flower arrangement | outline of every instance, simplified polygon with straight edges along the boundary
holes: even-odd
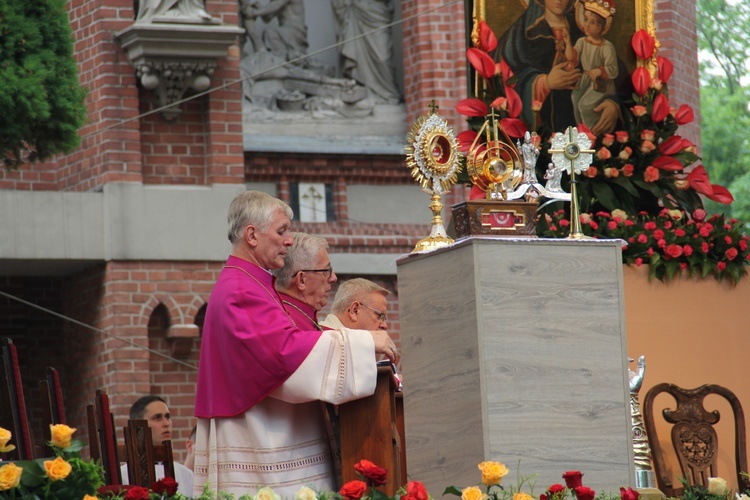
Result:
[[[83,443],[71,438],[76,429],[61,424],[50,426],[52,440],[47,443],[53,450],[55,457],[30,461],[0,462],[0,499],[26,499],[31,500],[44,499],[59,500],[77,499],[94,500],[97,488],[103,483],[103,469],[96,463],[81,459],[79,452],[83,447]],[[7,430],[0,427],[0,454],[12,451],[16,447],[9,444],[13,435]]]
[[[664,209],[654,216],[645,212],[632,216],[621,210],[591,214],[585,213],[580,215],[581,229],[585,235],[597,238],[615,238],[624,240],[627,244],[622,249],[624,263],[637,266],[649,264],[649,278],[667,282],[683,272],[703,278],[712,275],[718,280],[728,279],[735,285],[747,272],[746,266],[750,265],[750,237],[742,233],[740,227],[734,219],[727,220],[719,214],[708,217],[704,209],[695,209],[689,217],[679,209]],[[570,222],[566,211],[561,210],[540,217],[537,228],[543,237],[562,237],[567,233]]]

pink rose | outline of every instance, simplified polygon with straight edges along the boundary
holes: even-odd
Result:
[[[620,152],[617,156],[622,160],[628,160],[632,154],[632,150],[629,146],[625,146]]]
[[[631,110],[636,117],[641,117],[645,115],[646,115],[647,111],[648,111],[646,107],[641,105],[636,105],[631,108]]]
[[[710,248],[708,243],[706,242],[702,242],[701,245],[701,252],[705,254],[707,254],[708,253]]]
[[[640,136],[642,141],[649,141],[653,142],[655,137],[655,132],[656,131],[648,129],[650,130],[645,130],[641,132]]]
[[[683,248],[683,254],[688,257],[692,255],[693,253],[693,248],[689,245],[684,245]]]
[[[732,248],[727,249],[725,253],[725,257],[730,261],[734,260],[737,256],[739,252],[738,251],[737,249],[732,247]]]
[[[641,266],[643,262],[643,259],[639,257],[635,259],[635,263],[637,266]]]
[[[652,166],[649,166],[645,169],[644,174],[644,181],[647,182],[654,182],[658,180],[660,175],[658,169]]]
[[[673,258],[677,258],[681,256],[683,253],[683,249],[680,245],[672,244],[673,245],[668,245],[665,250],[666,254]]]
[[[597,168],[593,166],[589,166],[589,168],[588,169],[584,171],[584,175],[590,178],[595,178],[598,172]]]
[[[608,223],[608,227],[610,230],[614,230],[616,229],[618,225],[616,221],[609,221]]]
[[[643,244],[647,242],[648,241],[648,237],[644,234],[642,233],[638,235],[637,240],[639,243]]]
[[[640,150],[642,153],[647,154],[653,151],[656,147],[651,141],[643,141],[641,145]]]
[[[634,166],[631,164],[627,164],[622,168],[622,172],[624,176],[629,177],[633,175],[634,171]]]
[[[605,177],[610,178],[617,178],[619,175],[619,170],[615,168],[608,167],[604,169],[604,173]]]
[[[611,146],[614,142],[615,137],[611,134],[605,134],[602,139],[602,144],[607,147]]]
[[[701,209],[696,209],[693,213],[692,215],[694,220],[700,222],[706,219],[707,213],[705,210]]]
[[[626,131],[617,131],[616,130],[615,135],[617,142],[623,144],[628,142],[629,138],[629,133]]]
[[[726,263],[722,262],[718,262],[720,263],[717,263],[717,270],[720,272],[724,271],[726,268]]]
[[[596,155],[597,159],[604,160],[611,158],[611,153],[609,149],[605,147],[602,147],[597,151]]]

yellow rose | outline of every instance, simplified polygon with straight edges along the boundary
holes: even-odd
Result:
[[[0,453],[6,453],[11,451],[15,449],[15,445],[8,445],[8,443],[12,437],[12,433],[4,428],[0,427]]]
[[[720,496],[725,496],[729,491],[726,481],[724,479],[716,477],[709,477],[708,484],[708,493],[713,495]]]
[[[98,500],[98,497],[94,496],[93,496],[86,494],[83,498],[82,500]]]
[[[530,495],[524,492],[518,492],[513,495],[513,500],[534,500],[534,498]]]
[[[482,493],[481,489],[478,487],[468,487],[464,489],[463,488],[461,496],[462,500],[484,500],[488,498],[486,494]]]
[[[15,488],[19,485],[23,469],[17,466],[12,462],[0,467],[0,491],[10,490],[11,488]]]
[[[70,447],[72,435],[77,430],[64,424],[58,424],[56,425],[50,425],[51,437],[51,445],[60,448],[65,448]]]
[[[295,493],[294,500],[316,500],[317,496],[316,492],[308,487],[303,487]]]
[[[478,467],[482,473],[482,483],[485,485],[499,485],[503,477],[508,474],[508,470],[503,463],[487,461],[479,464]]]
[[[620,209],[616,209],[611,212],[612,219],[613,218],[614,219],[618,218],[622,221],[626,220],[628,218],[627,214],[624,210]]]
[[[44,461],[44,466],[48,477],[53,481],[55,481],[67,478],[72,469],[71,465],[61,457],[58,457],[54,460]]]
[[[255,496],[253,496],[253,500],[281,500],[281,497],[274,492],[270,487],[263,487],[257,492]]]

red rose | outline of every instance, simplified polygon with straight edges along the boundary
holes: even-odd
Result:
[[[353,500],[359,500],[363,496],[367,489],[367,485],[362,481],[356,480],[352,480],[343,485],[339,492],[342,496],[348,499]]]
[[[693,213],[692,215],[694,220],[698,221],[699,222],[705,220],[707,213],[705,210],[701,209],[696,209]]]
[[[729,246],[730,245],[732,244],[732,240],[731,236],[726,235],[724,239],[725,239],[725,244],[726,242]],[[726,230],[730,229],[725,227]]]
[[[639,257],[635,259],[635,264],[640,267],[642,265],[643,261],[643,259]]]
[[[633,175],[634,170],[634,166],[631,164],[627,164],[623,166],[622,170],[623,174],[625,177],[629,177]]]
[[[583,473],[579,471],[567,471],[561,476],[565,481],[567,488],[573,488],[578,487],[582,485],[582,479]]]
[[[136,487],[129,489],[124,498],[126,500],[148,500],[149,496],[149,490],[144,487]]]
[[[561,499],[564,495],[565,493],[566,487],[561,484],[557,483],[555,483],[548,488],[548,493],[555,498]]]
[[[660,229],[658,229],[653,232],[653,237],[658,240],[663,238],[664,236],[664,231]]]
[[[648,241],[648,237],[644,234],[642,233],[638,235],[637,239],[638,243],[640,243],[642,244],[647,242]]]
[[[401,500],[428,500],[429,496],[427,491],[425,487],[421,482],[417,481],[409,481],[406,486],[406,495],[401,496]]]
[[[714,229],[713,225],[707,223],[701,227],[699,231],[699,233],[702,237],[707,238],[710,234],[713,229]]]
[[[702,242],[701,245],[701,252],[705,254],[707,254],[710,248],[708,243],[706,242]]]
[[[354,465],[354,469],[366,479],[370,483],[379,486],[386,484],[387,474],[387,470],[378,466],[372,462],[367,460],[359,460],[361,461]]]
[[[595,491],[588,487],[584,486],[576,486],[574,490],[577,500],[594,500],[595,496]]]
[[[675,230],[675,235],[679,237],[682,237],[686,235],[685,231],[683,229],[679,228]]]
[[[740,250],[744,251],[746,250],[748,246],[747,242],[743,239],[739,241]]]
[[[737,249],[732,247],[725,251],[725,257],[730,261],[734,260],[737,256],[739,252],[738,251]]]
[[[629,487],[626,489],[622,487],[620,487],[621,500],[638,500],[639,496],[639,492]]]
[[[681,256],[683,253],[683,248],[679,245],[675,244],[671,244],[673,245],[668,245],[665,250],[666,254],[673,258],[677,258]]]
[[[168,496],[172,496],[177,493],[178,485],[174,478],[169,477],[165,477],[152,485],[151,489],[156,493],[161,494],[165,494]]]
[[[560,226],[563,227],[567,227],[569,225],[569,221],[566,219],[561,219],[559,222]]]
[[[717,265],[717,270],[721,272],[722,271],[724,271],[726,267],[726,263],[722,262],[719,262]]]
[[[616,229],[618,224],[617,223],[616,221],[609,221],[608,226],[608,227],[610,230],[614,230]]]
[[[689,245],[684,245],[683,250],[683,254],[688,257],[692,255],[693,252],[693,248]]]

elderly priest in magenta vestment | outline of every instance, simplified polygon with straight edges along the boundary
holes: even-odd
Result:
[[[253,494],[261,487],[268,486],[283,497],[291,497],[304,485],[320,489],[332,489],[334,481],[326,432],[309,415],[309,411],[319,411],[319,404],[304,404],[320,400],[336,404],[371,395],[376,385],[376,356],[382,353],[393,361],[396,347],[385,331],[334,330],[300,329],[284,308],[277,292],[270,270],[281,268],[292,239],[290,231],[292,211],[284,202],[263,193],[248,191],[233,199],[229,211],[229,236],[233,249],[210,296],[202,336],[195,411],[197,418],[194,494],[202,493],[205,483],[210,490],[237,494]]]

